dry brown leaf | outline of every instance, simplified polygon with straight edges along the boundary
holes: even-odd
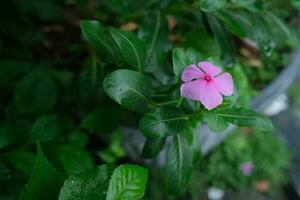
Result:
[[[122,31],[129,32],[136,30],[139,26],[137,23],[133,22],[129,22],[127,23],[126,23],[122,25],[121,26],[120,28]]]

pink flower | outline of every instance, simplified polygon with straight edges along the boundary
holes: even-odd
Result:
[[[248,176],[252,174],[254,167],[253,163],[251,162],[244,162],[246,163],[242,163],[240,166],[240,169],[242,173],[246,176]]]
[[[210,110],[222,104],[223,100],[222,95],[229,96],[233,94],[233,83],[232,76],[228,73],[222,73],[220,68],[208,62],[199,62],[198,65],[194,64],[187,66],[183,72],[181,77],[183,82],[184,82],[181,86],[181,96],[192,100],[199,101],[209,110]]]

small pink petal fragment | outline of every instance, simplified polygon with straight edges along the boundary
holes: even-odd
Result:
[[[194,79],[198,78],[203,75],[203,73],[194,63],[193,65],[189,65],[183,72],[181,77],[184,82],[190,81]]]
[[[217,67],[212,64],[208,62],[199,62],[198,65],[205,73],[206,74],[212,76],[216,76],[222,72],[221,69],[222,68]]]
[[[202,97],[203,94],[205,94],[205,90],[204,92],[206,81],[204,80],[200,80],[202,79],[188,82],[182,84],[180,89],[181,91],[181,96],[192,100],[200,101]]]
[[[229,96],[233,94],[233,81],[232,76],[228,73],[224,73],[219,76],[215,77],[214,81],[216,84],[219,90],[219,92],[226,96]]]
[[[254,169],[254,166],[252,162],[244,162],[246,163],[242,163],[240,166],[240,171],[246,176],[250,176],[252,173]]]

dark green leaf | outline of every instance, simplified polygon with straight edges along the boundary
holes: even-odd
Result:
[[[172,69],[167,61],[168,57],[168,53],[171,48],[171,44],[168,38],[169,34],[168,26],[165,18],[160,15],[159,11],[154,14],[150,14],[146,16],[144,23],[141,24],[140,32],[141,32],[143,36],[143,40],[147,42],[146,44],[147,48],[147,55],[145,71],[152,74],[156,79],[158,81],[164,85],[166,85],[173,81],[173,73]]]
[[[164,137],[170,135],[181,133],[187,125],[188,117],[183,114],[179,109],[167,108],[159,108],[154,111],[155,112],[145,114],[141,119],[139,125],[140,130],[143,132],[146,137]]]
[[[84,172],[70,177],[65,181],[63,186],[60,191],[59,200],[84,200],[82,199],[91,200],[105,200],[108,187],[109,183],[110,177],[113,171],[113,167],[106,165],[101,165],[95,169]]]
[[[100,106],[91,112],[86,116],[83,119],[81,123],[81,127],[87,129],[92,132],[97,133],[108,133],[116,129],[121,119],[121,110],[119,109],[115,106],[105,105],[107,106]]]
[[[164,138],[147,138],[144,145],[142,152],[142,156],[145,158],[153,158],[158,155],[163,148],[165,143],[166,138],[162,137]]]
[[[167,153],[166,162],[166,166],[165,170],[166,176],[166,181],[167,191],[172,194],[179,194],[183,192],[189,180],[193,167],[193,153],[185,137],[179,134],[174,136],[173,137],[173,141],[170,148]]]
[[[126,156],[126,152],[122,145],[122,139],[121,132],[117,130],[118,131],[114,131],[112,135],[111,135],[109,147],[105,149],[100,151],[98,154],[101,159],[106,163],[116,163],[119,159],[124,157]]]
[[[255,0],[231,0],[233,3],[239,6],[241,6],[247,8],[252,5],[257,1]]]
[[[1,162],[0,163],[0,181],[6,181],[8,180],[12,177],[11,172],[8,166],[5,164]]]
[[[118,0],[104,0],[103,2],[107,5],[113,10],[119,13],[125,14],[124,13],[128,12],[128,4],[127,6],[128,1]]]
[[[62,130],[59,117],[55,116],[48,116],[44,115],[46,116],[42,116],[37,119],[31,128],[29,135],[29,140],[30,142],[34,142],[38,140],[41,141],[49,141],[55,139],[61,134]]]
[[[225,66],[230,67],[234,64],[235,60],[235,47],[231,38],[227,31],[223,26],[218,20],[216,17],[211,14],[207,14],[207,19],[211,29],[218,44],[221,50],[221,57],[222,61]]]
[[[34,15],[42,20],[54,20],[59,18],[62,14],[60,6],[55,2],[57,1],[49,0],[42,0],[44,1],[36,0],[29,0],[31,1],[23,0],[13,0],[14,3],[20,11]]]
[[[50,111],[54,107],[56,103],[57,97],[57,88],[50,71],[47,68],[38,67],[37,68],[17,83],[15,91],[14,102],[18,111],[23,114],[39,114]]]
[[[193,162],[194,164],[199,162],[202,156],[202,151],[201,140],[199,132],[199,129],[192,129],[191,127],[191,131],[190,129],[193,139],[192,144],[190,145],[193,152]]]
[[[0,130],[0,149],[4,148],[4,147],[8,146],[14,142],[16,138],[16,135],[15,137],[13,126],[12,128],[9,124],[3,123],[2,125],[1,123]]]
[[[0,125],[0,149],[7,147],[10,145],[17,144],[23,144],[27,142],[27,136],[31,125],[28,121],[24,120],[18,120],[14,119],[13,121],[5,121],[1,124]]]
[[[142,198],[144,194],[146,187],[148,176],[148,172],[145,168],[135,165],[125,164],[127,165],[122,165],[115,169],[112,176],[110,181],[106,200],[137,200]]]
[[[188,57],[183,49],[175,48],[172,53],[173,67],[174,72],[177,77],[179,77],[183,71],[185,67],[186,67],[191,64],[193,64]]]
[[[114,100],[125,108],[136,111],[141,112],[148,110],[149,106],[149,100],[151,89],[151,85],[149,80],[143,74],[133,71],[124,69],[120,69],[113,72],[107,75],[105,79],[103,84],[105,92]]]
[[[79,148],[76,146],[65,144],[66,145],[61,145],[56,148],[56,152],[59,160],[64,170],[70,174],[74,174],[82,172],[93,168],[93,160],[91,156],[88,152],[83,149]]]
[[[258,44],[262,53],[266,56],[268,57],[271,56],[275,47],[275,42],[273,37],[274,37],[271,31],[272,30],[271,26],[267,23],[263,16],[264,15],[256,14],[252,14],[251,16],[252,34],[254,39]]]
[[[35,161],[35,155],[31,152],[25,149],[17,149],[19,150],[12,151],[8,153],[6,157],[9,163],[14,166],[15,169],[21,172],[27,176],[31,174]]]
[[[82,148],[86,146],[88,142],[89,139],[87,134],[84,132],[79,130],[75,130],[77,131],[72,132],[69,137],[68,140],[68,142],[72,145]]]
[[[61,182],[59,176],[57,172],[53,166],[44,156],[40,145],[38,143],[37,148],[37,154],[33,170],[30,178],[28,183],[25,188],[20,197],[20,200],[26,200],[41,199],[50,200],[57,199],[61,185]]]
[[[84,36],[87,41],[98,51],[99,51],[99,57],[105,61],[111,63],[117,63],[118,59],[118,52],[116,52],[116,50],[114,46],[115,45],[113,40],[110,35],[105,33],[104,29],[100,22],[92,20],[82,20],[80,25]]]
[[[140,72],[143,72],[145,66],[146,58],[146,47],[144,43],[132,33],[128,32],[123,32],[116,29],[110,28],[112,29],[109,29],[110,33],[118,47],[121,52],[123,60],[126,66],[127,66]]]
[[[31,67],[29,64],[18,61],[12,60],[8,60],[0,62],[0,87],[2,86],[6,86],[11,84],[13,85],[17,79],[24,75],[27,71],[28,72]]]
[[[252,110],[245,108],[234,108],[236,109],[230,108],[222,108],[214,111],[214,112],[218,121],[220,117],[223,121],[224,121],[243,127],[253,127],[262,130],[272,130],[273,126],[271,120],[265,116]]]
[[[209,57],[218,57],[220,54],[220,50],[216,42],[210,33],[207,31],[210,31],[204,28],[198,27],[194,29],[189,33],[188,33],[184,41],[183,46],[187,49],[191,48],[198,53],[197,60],[192,62],[197,62],[205,59]]]
[[[206,121],[210,130],[211,130],[218,133],[219,132],[224,131],[229,126],[227,122],[222,118],[217,116],[218,115],[210,112],[205,112],[204,115],[204,121]]]
[[[216,14],[217,17],[221,20],[222,20],[226,28],[234,34],[242,38],[246,36],[244,29],[236,22],[234,18],[233,18],[225,12],[223,11],[218,11]]]
[[[292,44],[297,43],[297,38],[295,38],[295,36],[292,32],[290,27],[288,27],[288,24],[284,22],[281,18],[277,17],[276,15],[269,11],[266,11],[264,17],[269,25],[270,26],[272,27],[272,30],[277,43],[280,41],[284,43],[285,44],[290,43]]]
[[[95,107],[92,105],[96,105],[98,104],[100,95],[103,90],[102,89],[101,85],[98,83],[102,81],[102,76],[101,72],[102,70],[100,65],[98,65],[95,56],[93,56],[85,61],[84,66],[84,67],[78,75],[78,88],[79,89],[74,92],[79,95],[79,99],[82,104],[87,107]]]
[[[200,0],[200,8],[201,10],[206,12],[210,12],[221,9],[222,8],[226,5],[227,0]]]

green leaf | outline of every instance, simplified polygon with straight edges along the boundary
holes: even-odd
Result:
[[[148,177],[148,173],[147,169],[144,168],[136,165],[125,164],[120,166],[116,169],[114,171],[109,184],[106,200],[137,200],[142,198],[144,194]]]
[[[5,148],[13,144],[23,144],[27,142],[26,138],[30,127],[31,125],[28,121],[24,120],[15,120],[15,119],[12,121],[3,121],[2,125],[1,123],[0,126],[0,149]]]
[[[228,0],[200,0],[200,8],[201,10],[206,12],[210,12],[218,10],[222,8],[226,5],[227,1]]]
[[[213,37],[208,31],[211,31],[206,28],[197,27],[192,30],[187,34],[185,39],[182,45],[183,45],[184,48],[191,48],[198,53],[197,60],[192,62],[197,62],[205,59],[211,57],[218,57],[220,54],[220,50],[216,42]]]
[[[110,178],[114,168],[111,166],[105,165],[101,165],[95,169],[80,173],[80,174],[73,175],[65,181],[63,186],[60,191],[59,200],[84,200],[82,199],[91,200],[105,200],[108,187]]]
[[[191,63],[189,57],[188,57],[183,49],[175,48],[172,53],[173,69],[176,76],[179,77],[182,73],[184,69],[184,68],[193,63]]]
[[[70,135],[68,139],[68,143],[70,143],[70,144],[78,147],[83,148],[87,145],[89,138],[87,134],[84,131],[76,130],[74,131],[70,134]]]
[[[209,129],[217,133],[220,132],[224,131],[229,126],[227,122],[222,118],[217,116],[216,114],[210,112],[206,112],[202,115],[204,115],[204,121],[206,121],[208,125]]]
[[[3,86],[14,85],[16,80],[21,77],[27,72],[28,72],[31,67],[29,64],[25,63],[15,60],[5,60],[0,62],[0,87]]]
[[[12,175],[11,176],[11,172],[8,166],[5,164],[1,162],[0,163],[0,181],[3,182],[1,181],[6,181],[10,179],[11,179]]]
[[[153,158],[158,155],[163,148],[165,143],[166,139],[165,137],[161,138],[147,138],[142,151],[142,156],[145,158]]]
[[[124,157],[126,156],[126,152],[122,145],[122,139],[121,132],[118,130],[117,130],[113,132],[111,136],[110,141],[109,147],[98,152],[98,156],[106,163],[116,163],[119,159]]]
[[[14,133],[13,126],[12,128],[9,124],[3,123],[2,125],[1,123],[0,130],[0,149],[4,148],[12,144],[16,139]]]
[[[254,39],[258,44],[263,55],[267,57],[271,56],[275,47],[274,35],[272,34],[271,29],[272,31],[271,25],[268,24],[263,15],[254,13],[252,13],[251,16],[252,34]]]
[[[81,29],[83,33],[84,37],[90,44],[92,46],[99,52],[99,57],[105,61],[111,63],[117,63],[118,59],[118,53],[115,48],[114,45],[115,45],[113,40],[110,35],[105,33],[104,29],[100,22],[93,20],[82,20],[80,24]]]
[[[215,110],[215,114],[218,119],[216,120],[223,120],[229,123],[235,124],[235,125],[243,127],[253,127],[262,130],[267,130],[265,131],[271,130],[273,129],[273,125],[270,119],[263,115],[252,110],[245,108],[230,108],[226,107],[228,108],[223,108]]]
[[[174,136],[173,137],[173,141],[167,153],[166,162],[166,166],[165,170],[166,176],[166,181],[167,191],[172,194],[179,194],[183,192],[189,180],[193,167],[193,153],[185,137],[179,134]]]
[[[246,34],[244,30],[243,27],[240,26],[239,23],[236,22],[233,17],[232,17],[225,12],[223,11],[218,11],[216,14],[217,17],[221,20],[222,20],[225,26],[229,31],[238,36],[243,38],[247,35]]]
[[[296,43],[297,40],[292,32],[290,27],[288,27],[286,23],[270,11],[266,11],[264,17],[269,25],[273,27],[272,30],[277,41],[276,41],[278,44],[278,40],[281,41],[286,44],[287,42],[292,43],[290,44]]]
[[[177,78],[178,77],[182,74],[183,71],[188,65],[197,63],[198,61],[202,59],[202,56],[196,51],[190,48],[189,48],[185,50],[177,48],[175,48],[172,53],[173,69],[174,72]]]
[[[13,165],[16,170],[21,172],[27,176],[29,176],[31,173],[34,166],[35,160],[35,155],[31,152],[25,149],[22,148],[17,150],[9,152],[6,157],[6,158],[11,165]]]
[[[56,152],[59,160],[64,170],[70,174],[74,174],[82,172],[93,168],[93,161],[92,157],[89,152],[83,149],[76,146],[65,144],[66,145],[61,145],[57,147],[56,148]]]
[[[53,109],[56,103],[57,97],[57,88],[50,71],[48,69],[41,67],[37,67],[37,68],[18,82],[16,86],[14,98],[14,102],[17,109],[21,114],[39,114],[47,112]]]
[[[126,14],[128,11],[128,1],[118,0],[104,0],[103,2],[114,11],[119,13]]]
[[[30,178],[28,183],[25,187],[24,191],[21,193],[20,200],[26,200],[41,199],[50,200],[57,199],[61,185],[60,177],[59,176],[56,170],[51,163],[47,160],[43,154],[40,144],[38,142],[37,149],[37,154],[33,170]]]
[[[38,0],[33,0],[29,1],[23,0],[16,0],[12,1],[21,12],[28,13],[37,17],[42,20],[46,20],[44,21],[51,20],[60,19],[58,18],[62,16],[62,10],[59,4],[52,0],[46,0],[42,1]]]
[[[118,47],[121,52],[123,60],[125,65],[140,72],[143,72],[145,66],[146,58],[146,53],[147,53],[145,44],[137,37],[132,33],[130,32],[123,32],[113,28],[109,29],[111,35]]]
[[[214,35],[215,39],[219,46],[221,50],[221,55],[222,63],[226,66],[230,67],[234,64],[235,60],[235,47],[230,36],[229,35],[227,31],[224,27],[218,20],[216,17],[211,14],[206,14],[209,25]]]
[[[158,108],[153,112],[145,114],[141,119],[139,125],[140,130],[143,132],[146,137],[164,137],[170,135],[181,133],[185,128],[187,125],[188,117],[184,115],[185,114],[178,109],[172,108]]]
[[[101,93],[103,92],[101,85],[98,83],[103,81],[102,75],[102,66],[98,65],[97,59],[94,55],[90,58],[86,60],[83,68],[78,75],[78,88],[75,92],[77,96],[78,94],[78,99],[83,106],[88,107],[95,107],[92,105],[98,105]]]
[[[201,140],[200,136],[199,131],[195,130],[196,129],[191,128],[191,131],[190,129],[193,139],[192,144],[190,144],[191,148],[193,152],[193,163],[196,164],[200,161],[202,157]]]
[[[139,112],[144,112],[148,110],[149,106],[149,101],[151,89],[151,84],[149,80],[142,74],[138,72],[133,71],[124,69],[120,69],[113,72],[107,75],[104,81],[103,86],[106,93],[115,101],[121,105],[125,108]]]
[[[51,116],[44,115],[46,116],[42,116],[37,119],[31,128],[29,135],[29,140],[30,142],[34,142],[38,140],[41,141],[49,141],[55,139],[61,134],[62,130],[59,117],[53,115]]]
[[[104,106],[100,106],[98,107],[94,110],[87,114],[83,119],[80,126],[83,128],[87,129],[92,132],[97,133],[108,133],[116,129],[118,126],[120,122],[122,113],[120,109],[119,109],[115,106],[106,105]]]
[[[168,38],[169,36],[169,32],[166,18],[161,16],[160,12],[150,13],[146,16],[145,20],[141,23],[139,31],[143,37],[143,39],[146,43],[147,51],[147,56],[146,63],[145,72],[150,73],[154,76],[156,80],[160,82],[161,84],[166,85],[170,84],[170,82],[173,82],[173,72],[171,66],[170,68],[170,63],[167,62],[168,58],[168,53],[171,49],[171,44]]]
[[[239,6],[247,8],[252,5],[256,3],[256,0],[231,0],[233,3]]]

